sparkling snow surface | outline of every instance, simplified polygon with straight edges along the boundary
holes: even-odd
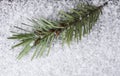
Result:
[[[18,25],[17,26],[25,28],[21,23],[23,22],[25,23],[29,23],[26,18],[36,18],[43,17],[51,19],[55,19],[58,18],[57,15],[59,10],[63,10],[67,11],[71,8],[72,8],[79,3],[86,1],[87,1],[91,4],[97,5],[98,6],[107,1],[105,0],[58,0],[8,0],[0,0],[0,76],[120,76],[120,1],[118,0],[110,0],[108,4],[103,10],[103,15],[101,15],[98,21],[89,35],[85,36],[79,43],[73,42],[71,43],[71,47],[69,48],[66,44],[63,49],[61,45],[59,42],[54,44],[53,48],[52,48],[50,53],[49,56],[43,56],[43,57],[39,59],[34,59],[32,62],[30,59],[33,52],[31,51],[28,55],[24,57],[20,60],[17,60],[16,58],[21,50],[21,47],[13,49],[11,49],[11,45],[12,47],[17,41],[12,40],[8,40],[7,37],[11,36],[13,34],[9,31],[15,30],[14,26]],[[31,28],[26,28],[29,29]]]

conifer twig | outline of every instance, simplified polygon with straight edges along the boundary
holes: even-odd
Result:
[[[100,6],[96,6],[83,3],[84,4],[80,4],[75,8],[70,10],[70,12],[66,12],[62,11],[60,12],[61,20],[57,21],[53,21],[46,19],[42,18],[38,19],[28,19],[31,23],[32,21],[32,25],[26,24],[27,23],[22,23],[22,24],[27,26],[33,29],[34,30],[30,31],[20,28],[16,26],[16,28],[26,31],[26,33],[14,33],[13,36],[8,38],[9,39],[16,39],[20,41],[21,42],[12,47],[14,48],[20,46],[24,46],[24,48],[20,53],[18,57],[18,59],[22,58],[25,54],[26,55],[34,46],[35,50],[33,54],[32,59],[34,59],[36,57],[41,57],[45,51],[48,51],[47,55],[48,54],[52,45],[54,41],[55,40],[59,37],[60,38],[62,38],[62,43],[66,42],[69,46],[70,44],[70,42],[74,40],[81,40],[83,35],[90,33],[90,32],[92,28],[95,24],[96,22],[99,18],[100,14],[102,14],[102,8],[108,4],[108,2],[105,2],[104,4]]]

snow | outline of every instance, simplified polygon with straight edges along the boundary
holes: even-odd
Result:
[[[100,18],[96,24],[93,28],[92,32],[87,36],[84,37],[79,43],[73,42],[71,43],[71,47],[69,48],[66,44],[63,49],[61,45],[59,42],[55,44],[54,45],[51,50],[49,56],[43,56],[43,57],[39,59],[34,59],[32,62],[30,59],[33,52],[32,51],[26,56],[20,60],[17,60],[16,58],[21,50],[21,47],[15,49],[11,49],[11,46],[15,44],[17,41],[12,40],[8,40],[7,37],[11,36],[13,34],[9,31],[16,30],[14,27],[15,25],[25,28],[23,27],[25,26],[21,25],[21,22],[29,23],[26,18],[36,18],[43,17],[51,19],[58,19],[57,15],[60,10],[64,10],[67,11],[71,8],[72,8],[79,3],[87,1],[91,4],[98,5],[100,5],[109,0],[56,0],[11,0],[11,2],[8,2],[8,0],[0,0],[0,76],[119,76],[120,74],[120,22],[120,1],[118,0],[110,0],[108,4],[103,10],[103,15],[100,16]]]

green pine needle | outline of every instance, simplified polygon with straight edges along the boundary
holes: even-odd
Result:
[[[20,59],[24,56],[28,54],[30,50],[34,47],[35,49],[33,55],[31,59],[32,60],[36,57],[41,57],[47,50],[47,55],[49,54],[50,50],[55,39],[60,39],[57,37],[63,38],[61,39],[64,45],[66,42],[69,46],[71,42],[71,41],[76,40],[77,42],[82,39],[82,38],[85,34],[89,34],[92,28],[95,24],[99,17],[102,12],[102,8],[106,5],[107,5],[107,2],[100,6],[89,5],[88,3],[86,4],[80,4],[75,8],[70,10],[70,12],[68,12],[60,11],[61,20],[59,21],[51,21],[43,18],[37,19],[28,19],[31,23],[32,21],[32,25],[26,24],[27,23],[22,23],[23,25],[28,26],[34,30],[30,31],[16,26],[14,27],[17,28],[26,32],[27,33],[14,33],[13,36],[8,38],[9,39],[16,39],[20,41],[21,42],[17,44],[12,47],[13,48],[20,46],[24,46],[23,50],[22,50],[17,58]]]

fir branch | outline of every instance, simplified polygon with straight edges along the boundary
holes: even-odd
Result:
[[[81,40],[84,35],[90,33],[91,30],[93,26],[94,26],[100,15],[101,13],[102,15],[102,9],[106,4],[107,6],[107,2],[100,6],[89,5],[88,3],[86,4],[80,4],[75,8],[70,10],[70,12],[68,12],[60,11],[61,20],[59,21],[53,21],[42,18],[38,19],[28,19],[31,23],[32,21],[32,25],[31,25],[24,23],[21,24],[31,27],[33,30],[33,32],[26,30],[28,29],[23,29],[19,27],[15,26],[17,28],[21,30],[23,30],[28,33],[16,33],[12,35],[14,36],[7,38],[10,39],[16,39],[20,41],[21,42],[12,47],[17,47],[22,45],[25,46],[23,50],[20,53],[18,57],[18,59],[20,59],[25,55],[26,55],[34,46],[35,50],[33,54],[32,59],[39,57],[41,57],[45,51],[48,51],[47,55],[48,54],[49,54],[50,49],[54,41],[55,40],[59,37],[63,38],[62,39],[63,44],[66,43],[69,45],[70,45],[70,42],[74,40]]]

